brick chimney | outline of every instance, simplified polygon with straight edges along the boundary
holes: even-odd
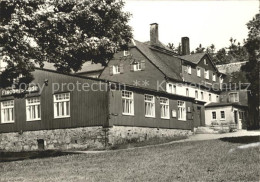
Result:
[[[189,38],[187,37],[182,37],[181,41],[182,43],[182,55],[190,55],[190,51]]]
[[[151,24],[150,25],[150,45],[154,45],[155,46],[159,44],[158,31],[158,25],[157,23],[153,23]]]

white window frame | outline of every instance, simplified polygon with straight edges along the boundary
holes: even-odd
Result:
[[[178,120],[186,121],[186,105],[185,101],[177,101],[178,109]]]
[[[220,111],[220,120],[225,120],[226,118],[225,111],[221,110],[223,111]],[[224,118],[222,118],[222,112],[224,112]]]
[[[175,94],[177,93],[177,89],[176,85],[171,83],[167,83],[167,87],[168,93]]]
[[[198,99],[199,97],[198,90],[195,90],[195,99]]]
[[[230,97],[231,99],[230,95],[235,94],[236,96],[235,100],[231,102],[239,102],[239,93],[237,92],[232,92],[227,95],[229,95],[229,99],[230,103],[231,101]]]
[[[155,97],[152,95],[145,94],[144,96],[145,110],[145,117],[155,117]]]
[[[189,65],[187,65],[187,70],[188,74],[191,74],[191,66]]]
[[[34,121],[41,120],[41,104],[40,97],[30,97],[32,98],[27,98],[26,101],[26,121]]]
[[[212,80],[215,81],[216,81],[216,74],[214,72],[212,75]]]
[[[209,79],[209,70],[204,69],[206,70],[204,70],[204,75],[205,79]]]
[[[207,65],[208,65],[207,61],[208,60],[204,59],[204,64]]]
[[[169,103],[169,99],[164,97],[160,97],[160,104],[161,118],[164,119],[170,119],[170,114]]]
[[[198,68],[197,66],[197,76],[200,77],[201,77],[201,68]]]
[[[205,92],[201,91],[201,100],[204,100],[204,93]]]
[[[129,56],[130,54],[130,52],[126,50],[124,50],[123,55],[125,56]]]
[[[122,90],[121,97],[122,95],[122,114],[125,115],[134,115],[134,96],[132,91]],[[124,112],[127,110],[128,110],[128,112]],[[126,109],[127,108],[129,109]]]
[[[9,100],[7,101],[2,101],[1,104],[1,123],[14,123],[15,121],[15,115],[14,104],[14,100]],[[8,113],[8,115],[5,114]]]
[[[190,97],[189,96],[189,88],[186,88],[186,96]]]
[[[133,64],[134,71],[141,71],[142,70],[141,67],[141,62],[135,62],[137,63]]]
[[[113,75],[116,74],[120,74],[120,69],[119,65],[113,65]]]
[[[217,120],[217,112],[216,111],[212,111],[211,116],[212,120]],[[213,113],[215,113],[215,118],[213,117]]]
[[[53,95],[54,112],[54,116],[55,120],[57,118],[65,118],[70,117],[71,110],[70,109],[70,93],[66,92],[68,93],[58,93]],[[65,97],[61,99],[57,97]],[[59,113],[62,112],[62,109],[64,113],[62,114]]]

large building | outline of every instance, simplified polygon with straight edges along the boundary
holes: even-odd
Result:
[[[87,66],[87,71],[72,75],[65,75],[49,69],[38,69],[33,73],[35,78],[34,83],[28,90],[2,89],[0,94],[1,110],[0,116],[1,120],[0,131],[0,150],[27,150],[68,148],[81,148],[96,147],[100,148],[130,141],[142,141],[152,137],[173,137],[177,135],[189,135],[198,127],[209,126],[231,125],[240,130],[245,122],[247,108],[246,91],[226,89],[222,89],[225,74],[220,73],[207,53],[190,54],[189,41],[187,37],[182,38],[182,55],[178,55],[160,42],[158,38],[158,24],[151,24],[150,31],[150,41],[143,43],[133,39],[128,50],[117,52],[106,68],[98,66],[94,69],[88,68],[92,65]]]

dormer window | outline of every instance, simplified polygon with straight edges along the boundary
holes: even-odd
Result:
[[[110,68],[110,74],[111,76],[116,74],[120,74],[121,73],[122,74],[124,69],[123,68],[123,64],[119,64],[121,65],[111,65]]]
[[[141,71],[145,70],[145,60],[141,60],[143,61],[133,61],[131,64],[131,71]]]
[[[199,68],[197,68],[197,76],[200,77],[201,77],[201,69]]]
[[[209,79],[209,70],[205,70],[204,73],[204,75],[205,79]]]
[[[130,54],[130,52],[125,50],[123,54],[125,55],[123,56],[129,56]]]
[[[120,74],[120,69],[118,65],[114,65],[113,68],[113,74]]]
[[[188,74],[191,74],[191,66],[189,65],[188,64],[187,69]]]
[[[134,71],[141,71],[141,64],[142,63],[138,62],[132,66],[134,66]]]

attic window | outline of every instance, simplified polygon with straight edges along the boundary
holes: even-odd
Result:
[[[207,65],[208,65],[207,61],[208,60],[204,59],[204,64]]]
[[[191,74],[191,66],[189,65],[187,65],[187,70],[188,74]]]
[[[129,56],[130,54],[130,52],[125,50],[123,54],[125,55],[123,56]]]
[[[201,77],[201,69],[199,68],[197,68],[197,76],[200,77]]]
[[[142,63],[138,62],[132,66],[134,66],[134,71],[140,71],[141,69],[141,64]]]
[[[141,60],[143,61],[133,61],[131,64],[131,71],[141,71],[145,70],[145,60]]]
[[[213,73],[212,80],[215,81],[216,81],[216,75],[217,74]]]

